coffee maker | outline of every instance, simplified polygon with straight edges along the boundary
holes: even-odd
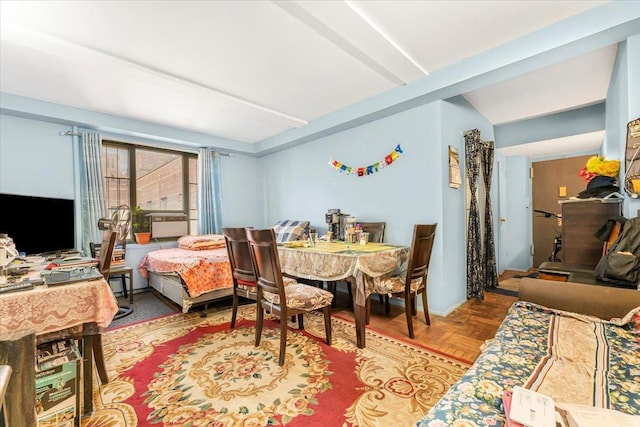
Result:
[[[332,239],[334,240],[345,241],[345,234],[346,218],[349,217],[349,214],[341,212],[340,209],[329,209],[325,215],[325,220],[328,226],[328,231],[332,232]]]

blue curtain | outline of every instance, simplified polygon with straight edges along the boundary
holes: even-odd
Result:
[[[82,173],[81,177],[82,207],[82,243],[85,254],[90,254],[89,243],[94,242],[101,242],[102,238],[102,232],[97,228],[98,220],[106,215],[104,190],[103,185],[103,177],[101,167],[101,139],[99,133],[89,132],[82,132],[81,157],[81,163]]]
[[[221,233],[222,223],[222,205],[220,167],[220,156],[218,151],[210,148],[201,148],[198,153],[198,207],[199,211],[198,220],[198,230],[200,234],[217,234]]]

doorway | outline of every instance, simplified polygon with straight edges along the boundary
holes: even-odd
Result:
[[[575,196],[586,188],[586,183],[579,175],[579,171],[585,166],[587,161],[592,155],[584,155],[575,157],[542,161],[532,163],[533,176],[532,181],[532,201],[533,253],[533,266],[537,267],[542,263],[550,260],[554,246],[554,239],[561,235],[561,227],[556,216],[561,216],[561,207],[558,202]],[[557,255],[560,261],[562,260],[562,250]],[[553,215],[544,214],[535,211],[542,211]]]

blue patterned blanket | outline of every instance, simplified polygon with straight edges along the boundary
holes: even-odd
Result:
[[[502,399],[503,391],[522,386],[550,396],[558,403],[571,403],[611,409],[634,415],[640,414],[640,306],[621,319],[605,321],[578,314],[549,309],[535,304],[520,301],[513,304],[493,340],[489,341],[472,367],[418,423],[419,427],[470,426],[503,426],[505,421]]]

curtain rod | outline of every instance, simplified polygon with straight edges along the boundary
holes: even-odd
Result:
[[[66,131],[59,131],[59,135],[62,136],[75,136],[80,137],[83,135],[82,134],[71,132],[73,131],[68,130]],[[214,150],[217,151],[218,155],[225,157],[231,157],[231,155],[230,153],[222,152],[218,150]]]
[[[68,131],[61,131],[60,130],[59,135],[64,136],[82,136],[81,134],[72,132],[73,131],[66,130]]]

